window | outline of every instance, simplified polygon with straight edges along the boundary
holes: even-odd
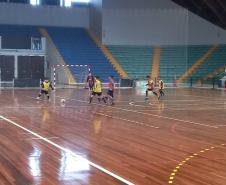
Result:
[[[91,1],[89,0],[65,0],[65,7],[71,7],[72,3],[86,4],[87,4]]]
[[[89,4],[90,0],[56,0],[58,1],[50,0],[30,0],[30,4],[33,5],[40,5],[40,1],[42,1],[42,4],[55,5],[59,5],[60,3],[60,6],[71,7],[73,3],[74,4]]]
[[[30,4],[33,5],[39,5],[40,4],[40,0],[30,0]]]
[[[55,6],[60,5],[60,0],[41,0],[41,4],[44,5],[57,5]]]
[[[29,2],[29,0],[11,0],[8,2],[17,3],[23,3],[28,4]]]

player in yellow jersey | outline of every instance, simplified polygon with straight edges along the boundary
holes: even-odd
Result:
[[[163,91],[165,87],[163,80],[159,79],[158,82],[159,89],[159,93],[161,97],[165,95],[164,91]]]
[[[44,80],[41,84],[41,90],[37,98],[37,99],[41,99],[39,98],[43,95],[46,95],[49,101],[49,89],[51,88],[53,91],[54,89],[52,86],[51,82],[50,81],[46,79],[47,80]]]
[[[98,100],[100,103],[101,99],[106,103],[106,101],[102,96],[102,84],[98,75],[97,77],[96,75],[95,80],[95,81],[92,94],[91,94],[89,102],[90,104],[92,101],[93,97],[97,95],[98,96]]]

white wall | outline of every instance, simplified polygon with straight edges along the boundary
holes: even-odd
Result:
[[[90,5],[90,30],[96,34],[101,41],[102,37],[102,0],[91,0]]]
[[[195,44],[209,44],[222,43],[226,44],[226,31],[201,18],[190,12],[187,20],[187,11],[170,0],[91,0],[91,7],[66,8],[54,6],[34,6],[22,4],[6,3],[0,3],[0,24],[13,24],[32,25],[55,26],[78,27],[90,28],[101,39],[104,44],[120,44],[153,45],[174,45]]]
[[[102,42],[107,45],[113,44],[132,45],[185,45],[187,42],[186,31],[187,27],[186,16],[186,11],[183,9],[168,9],[146,10],[112,10],[108,9],[103,11],[103,33]]]
[[[169,0],[103,0],[103,5],[104,9],[128,9],[126,10],[133,9],[167,9],[176,8],[180,8],[180,6]]]
[[[226,44],[226,31],[218,27],[181,7],[170,0],[103,0],[102,43],[110,45],[110,44],[135,45],[184,45],[189,44],[193,45],[202,44],[214,44],[219,43]]]
[[[64,7],[50,6],[33,6],[24,4],[4,3],[0,3],[0,24],[11,24],[32,25],[55,26],[79,27],[83,27],[88,28],[89,26],[89,7],[68,8]]]
[[[215,25],[196,15],[191,12],[189,12],[188,23],[189,21],[189,32],[188,30],[189,36],[189,44],[194,44],[192,45],[201,44],[226,44],[226,30],[224,30],[221,28]]]

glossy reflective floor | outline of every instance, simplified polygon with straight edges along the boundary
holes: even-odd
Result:
[[[144,92],[139,90],[120,90],[115,93],[115,106],[106,106],[96,100],[90,105],[87,103],[88,91],[83,89],[61,89],[51,94],[51,102],[34,100],[39,90],[0,90],[0,185],[117,185],[121,184],[154,185],[163,185],[167,184],[184,185],[226,185],[226,92],[222,90],[194,89],[167,89],[165,97],[159,101],[151,93],[149,101],[144,101]],[[65,104],[61,104],[61,98],[67,99]]]

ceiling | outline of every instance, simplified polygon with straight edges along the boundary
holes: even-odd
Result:
[[[226,30],[226,0],[171,0],[174,2],[180,5],[198,15],[201,17]]]

